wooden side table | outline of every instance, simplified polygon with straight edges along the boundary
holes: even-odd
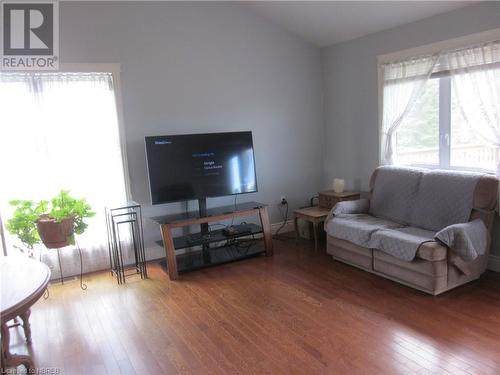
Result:
[[[332,190],[327,190],[319,192],[319,206],[324,207],[330,209],[334,207],[338,203],[342,201],[355,200],[360,199],[360,192],[352,192],[344,191],[346,192],[337,193]]]
[[[312,223],[313,227],[313,232],[315,248],[315,251],[317,251],[318,237],[318,225],[325,221],[331,209],[317,206],[299,209],[294,212],[294,225],[296,237],[296,244],[299,236],[298,225],[298,218]]]
[[[299,218],[312,223],[313,225],[313,233],[315,244],[315,250],[317,250],[318,234],[318,225],[325,221],[331,209],[338,203],[342,201],[355,200],[360,199],[360,192],[347,192],[337,193],[332,190],[327,190],[319,192],[319,206],[310,207],[299,209],[294,212],[294,226],[296,234],[296,242],[299,236],[298,227],[298,220]]]

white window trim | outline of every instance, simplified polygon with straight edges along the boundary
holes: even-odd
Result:
[[[500,39],[500,28],[482,32],[438,42],[377,56],[378,102],[378,157],[379,165],[382,165],[381,151],[383,112],[383,89],[384,85],[382,65],[393,61],[402,60],[423,55],[431,55],[443,51],[456,49],[466,47],[471,45],[489,42]],[[456,168],[450,167],[447,169],[474,171],[473,170],[495,174],[489,171],[483,169],[461,168]],[[431,165],[414,165],[422,167],[438,169],[441,166]],[[440,145],[444,140],[439,139]]]
[[[117,63],[106,64],[88,63],[61,63],[57,72],[66,72],[70,73],[85,72],[94,72],[111,73],[113,78],[116,107],[121,150],[122,154],[122,160],[125,184],[126,196],[127,200],[131,200],[130,175],[128,165],[125,132],[122,95],[121,90],[121,64]],[[50,71],[45,72],[50,74]]]

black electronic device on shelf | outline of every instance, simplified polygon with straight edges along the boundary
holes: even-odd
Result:
[[[222,233],[227,237],[234,237],[240,235],[245,235],[252,234],[252,227],[248,224],[240,224],[238,225],[230,225],[222,229]]]

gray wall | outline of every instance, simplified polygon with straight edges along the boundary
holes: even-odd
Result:
[[[223,3],[62,2],[60,6],[62,63],[120,63],[126,143],[133,198],[146,206],[146,216],[181,210],[186,206],[178,204],[150,207],[144,150],[144,136],[183,133],[253,130],[259,192],[239,197],[239,201],[255,200],[274,205],[270,209],[272,223],[281,220],[275,205],[283,193],[287,196],[292,209],[307,203],[310,196],[316,193],[322,182],[322,149],[319,145],[324,131],[320,50],[286,32],[238,4]],[[147,224],[147,246],[151,246],[154,239],[160,239],[157,226]],[[209,205],[232,204],[232,198],[209,199]]]
[[[324,184],[330,183],[334,177],[345,177],[347,188],[367,190],[371,172],[377,167],[379,159],[377,63],[377,56],[384,54],[484,31],[500,27],[500,2],[485,2],[413,23],[322,49],[323,79],[325,95],[325,114],[326,128],[325,141]],[[496,222],[493,248],[495,253],[500,255],[500,225]]]

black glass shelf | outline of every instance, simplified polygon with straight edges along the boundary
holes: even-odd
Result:
[[[265,248],[262,240],[252,240],[246,245],[244,241],[237,246],[224,246],[212,248],[205,250],[207,253],[201,250],[197,251],[191,251],[187,253],[178,255],[176,256],[177,268],[179,273],[183,273],[192,271],[207,267],[219,265],[258,256],[265,253]],[[167,270],[166,260],[164,260],[159,262],[162,267]]]
[[[239,203],[235,205],[230,205],[211,208],[207,209],[205,217],[217,216],[218,215],[231,214],[237,212],[265,207],[267,205],[257,202],[246,202],[242,203]],[[170,224],[181,221],[192,219],[197,219],[201,217],[199,211],[189,211],[189,212],[151,217],[150,219],[158,224]]]
[[[221,242],[242,237],[255,235],[263,232],[262,227],[255,224],[250,223],[245,225],[245,227],[248,228],[248,232],[242,232],[231,236],[227,236],[224,234],[222,229],[210,231],[209,233],[203,234],[200,232],[177,237],[173,238],[175,250],[198,246],[206,245],[212,243]],[[160,240],[155,242],[163,248],[163,242],[164,241]]]

